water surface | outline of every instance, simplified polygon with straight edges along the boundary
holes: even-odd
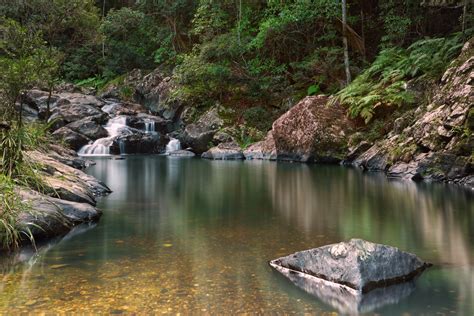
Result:
[[[435,314],[474,315],[474,206],[472,193],[454,186],[435,184],[417,184],[406,181],[389,181],[381,174],[363,174],[356,170],[341,167],[255,161],[229,162],[147,156],[130,156],[123,160],[96,159],[97,165],[87,169],[89,173],[106,182],[114,192],[97,203],[105,214],[97,225],[84,226],[60,242],[43,248],[38,255],[29,258],[25,252],[19,258],[26,263],[12,266],[3,260],[0,294],[0,313],[39,312],[74,312],[92,313],[153,312],[174,314],[199,313],[227,314],[240,312],[273,313],[330,313],[338,310],[298,288],[268,266],[268,260],[297,251],[357,237],[380,243],[389,244],[414,253],[435,265],[416,280],[416,287],[409,296],[370,312],[385,315]]]

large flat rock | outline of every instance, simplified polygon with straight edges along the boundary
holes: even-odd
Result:
[[[280,271],[287,270],[328,281],[362,293],[366,293],[374,289],[405,282],[411,280],[431,265],[419,259],[416,255],[402,251],[397,248],[381,244],[377,244],[359,239],[352,239],[348,241],[294,253],[288,256],[272,260],[270,265]]]

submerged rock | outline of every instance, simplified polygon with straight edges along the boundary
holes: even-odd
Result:
[[[349,290],[354,290],[360,293],[366,293],[374,289],[404,282],[411,280],[431,265],[424,262],[414,255],[400,250],[394,247],[374,243],[358,239],[352,239],[348,242],[343,242],[298,252],[288,256],[272,260],[270,265],[280,271],[287,270],[327,281],[335,286],[343,286]]]
[[[194,157],[195,155],[196,154],[191,151],[187,150],[176,150],[168,153],[168,156],[173,157]]]
[[[310,276],[309,277],[301,273],[296,273],[287,269],[278,270],[295,285],[311,295],[317,298],[336,309],[343,314],[351,314],[368,313],[389,304],[395,304],[407,297],[415,290],[415,283],[411,281],[383,288],[378,288],[366,293],[362,293],[358,291],[347,289],[343,286],[334,286],[328,281]]]

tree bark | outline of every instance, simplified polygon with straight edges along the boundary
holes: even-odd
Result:
[[[349,65],[348,40],[347,42],[346,31],[347,18],[346,11],[346,0],[342,0],[342,12],[343,32],[343,41],[344,57],[344,61],[346,76],[346,82],[348,86],[351,82],[351,75]]]

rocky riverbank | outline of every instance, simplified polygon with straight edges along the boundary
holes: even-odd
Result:
[[[88,162],[78,157],[75,152],[53,144],[47,152],[34,151],[25,153],[29,162],[39,166],[39,176],[42,180],[40,192],[21,187],[17,187],[17,192],[25,204],[26,208],[19,216],[19,226],[25,231],[30,231],[36,242],[65,234],[79,224],[97,221],[103,213],[96,206],[96,198],[107,194],[111,192],[107,186],[95,178],[86,174],[81,169],[87,166]]]
[[[466,43],[460,56],[454,60],[440,82],[430,87],[419,87],[414,83],[408,83],[406,90],[412,90],[418,97],[416,105],[401,110],[387,118],[382,118],[384,132],[376,135],[368,135],[368,128],[365,124],[348,118],[346,108],[332,101],[332,97],[322,95],[305,97],[277,119],[264,139],[249,146],[236,137],[235,129],[226,116],[226,109],[221,105],[215,105],[197,115],[192,105],[182,104],[172,97],[175,86],[171,78],[163,75],[158,69],[148,74],[138,70],[127,75],[121,84],[111,84],[99,93],[90,93],[69,85],[51,96],[51,120],[56,137],[81,154],[86,155],[149,153],[164,153],[166,145],[170,139],[178,139],[183,147],[203,158],[225,160],[256,159],[324,163],[334,163],[358,167],[364,170],[384,172],[390,177],[416,180],[455,182],[474,189],[473,160],[474,141],[472,135],[474,115],[472,107],[474,103],[472,86],[474,75],[473,45],[471,41]],[[45,91],[33,90],[28,94],[29,118],[33,120],[44,117],[48,95]],[[432,91],[430,101],[422,100],[430,93],[418,93],[420,89]],[[125,101],[122,92],[131,91]]]

